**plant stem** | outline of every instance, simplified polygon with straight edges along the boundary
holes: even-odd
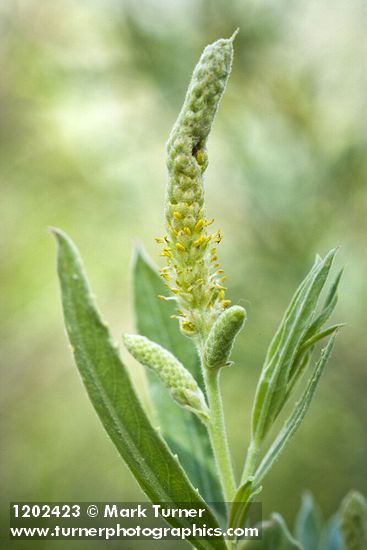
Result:
[[[252,438],[247,453],[243,472],[241,480],[241,484],[245,483],[247,479],[255,474],[256,465],[260,449],[260,447],[257,442]]]
[[[219,384],[219,369],[211,370],[207,369],[203,363],[203,370],[207,392],[207,394],[210,410],[210,420],[208,424],[209,435],[219,473],[225,499],[227,503],[231,502],[234,496],[236,488],[231,458],[228,443],[226,430],[224,420],[223,407]]]

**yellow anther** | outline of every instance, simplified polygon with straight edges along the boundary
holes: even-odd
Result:
[[[172,254],[170,249],[166,248],[164,248],[161,253],[160,256],[171,258]]]
[[[184,230],[184,232],[187,236],[191,236],[192,232],[191,234],[191,231],[189,227],[184,227],[183,232]]]
[[[174,211],[173,214],[174,219],[179,220],[180,220],[184,217],[183,216],[180,212],[176,211]]]
[[[214,254],[211,258],[212,263],[213,262],[216,262],[218,259],[219,258],[215,255]]]
[[[218,296],[219,300],[223,301],[225,297],[225,292],[226,291],[222,290],[218,293]]]
[[[217,274],[223,274],[224,272],[224,270],[222,269],[218,269],[217,272]]]
[[[218,280],[222,283],[225,282],[225,281],[227,277],[225,275],[224,277],[222,277]]]
[[[164,272],[162,274],[161,272],[162,279],[163,277],[166,281],[170,281],[170,275],[168,273]]]
[[[186,331],[191,332],[195,331],[195,327],[193,323],[189,321],[185,320],[186,321],[183,321],[181,325],[182,329]]]
[[[201,235],[198,239],[194,241],[194,245],[198,247],[203,245],[206,244],[207,240],[205,236],[203,235]]]
[[[214,218],[210,219],[212,220],[206,220],[205,223],[206,226],[209,226],[214,223]]]
[[[160,244],[164,244],[165,243],[165,239],[162,237],[156,237],[155,239],[156,243]]]
[[[158,298],[162,300],[167,300],[167,297],[162,295],[158,295]]]
[[[174,288],[170,287],[171,292],[175,294],[177,294],[181,291],[177,288]]]
[[[223,308],[226,308],[230,306],[232,302],[230,301],[232,300],[222,300],[221,304]]]
[[[222,239],[222,236],[220,230],[217,230],[213,235],[213,239],[215,243],[220,243]]]
[[[218,284],[216,288],[220,289],[218,290],[222,290],[226,291],[227,289],[228,288],[222,285]]]
[[[203,278],[200,278],[196,280],[196,283],[199,285],[203,284],[204,280]]]
[[[176,243],[176,249],[180,252],[185,252],[185,247],[180,243]]]
[[[195,226],[195,231],[199,231],[203,228],[205,223],[203,219],[199,219]]]

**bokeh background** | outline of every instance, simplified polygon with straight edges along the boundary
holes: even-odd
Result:
[[[55,246],[46,226],[61,226],[78,244],[100,307],[116,339],[133,327],[129,266],[134,239],[138,239],[159,263],[154,237],[163,233],[163,202],[165,181],[165,142],[180,107],[190,75],[204,45],[239,28],[232,76],[209,142],[210,165],[206,177],[208,210],[224,233],[219,260],[228,275],[229,297],[248,308],[249,320],[235,350],[236,366],[224,373],[223,384],[230,441],[238,471],[248,442],[251,403],[266,347],[291,296],[316,254],[340,245],[337,264],[346,268],[335,319],[347,321],[306,421],[266,481],[262,498],[265,516],[275,509],[283,514],[291,527],[303,490],[311,489],[326,516],[335,511],[343,495],[352,487],[367,493],[366,366],[367,294],[366,290],[367,170],[367,6],[363,0],[309,0],[303,1],[237,0],[108,0],[72,1],[2,0],[0,4],[0,122],[1,234],[0,245],[1,321],[1,516],[6,525],[9,500],[140,500],[142,494],[102,429],[80,382],[65,339],[55,267]],[[65,548],[65,543],[30,543],[30,547]],[[99,543],[67,543],[70,548],[95,548]],[[133,376],[138,387],[143,388],[142,374],[134,367]],[[11,543],[10,548],[28,548],[26,544]]]

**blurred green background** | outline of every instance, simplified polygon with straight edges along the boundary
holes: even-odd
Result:
[[[102,429],[80,382],[65,339],[55,267],[55,246],[46,226],[61,226],[78,244],[100,307],[116,339],[133,327],[129,266],[134,239],[138,239],[158,262],[158,250],[152,237],[164,231],[165,142],[180,107],[193,68],[204,45],[239,28],[232,76],[209,142],[210,165],[206,177],[208,212],[225,233],[219,259],[228,276],[229,298],[246,306],[250,318],[235,350],[236,365],[222,376],[230,441],[239,471],[248,440],[251,402],[266,348],[290,297],[317,253],[340,244],[337,265],[347,265],[335,319],[347,321],[308,417],[265,484],[262,498],[265,516],[275,509],[283,514],[291,526],[304,488],[311,489],[327,516],[336,509],[343,495],[352,487],[367,492],[366,382],[367,272],[366,238],[367,222],[367,69],[367,7],[363,0],[307,1],[225,0],[109,0],[71,1],[2,0],[0,4],[0,159],[1,201],[0,278],[2,290],[1,325],[1,485],[3,522],[7,523],[9,500],[140,500],[141,492]],[[56,544],[30,543],[31,547],[97,548],[98,543]],[[141,372],[134,369],[133,376],[139,388],[144,385]],[[26,548],[13,542],[11,548]]]

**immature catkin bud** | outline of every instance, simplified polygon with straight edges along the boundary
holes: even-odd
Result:
[[[172,396],[178,403],[199,416],[201,420],[207,421],[209,417],[209,413],[203,393],[195,380],[188,370],[184,367],[174,355],[167,350],[143,336],[126,334],[123,337],[124,344],[133,357],[143,365],[155,371],[160,379],[170,392]]]
[[[339,514],[339,521],[345,550],[365,550],[367,547],[367,502],[363,495],[355,491],[351,491],[343,500]]]
[[[233,37],[229,39],[221,39],[206,47],[194,71],[182,109],[174,126],[167,145],[169,180],[167,188],[165,214],[168,233],[162,255],[166,257],[171,274],[171,279],[176,281],[178,291],[175,295],[180,309],[180,325],[183,332],[189,335],[204,334],[222,310],[229,306],[229,301],[224,299],[225,288],[222,284],[223,277],[217,271],[215,245],[221,241],[221,233],[208,234],[207,227],[213,222],[206,219],[204,196],[203,175],[208,163],[206,147],[206,142],[221,98],[224,92],[231,69],[233,53]]]
[[[207,339],[204,350],[204,363],[207,368],[214,369],[222,367],[228,364],[235,338],[244,325],[246,318],[246,311],[240,306],[234,306],[224,311],[217,319],[212,328]]]

